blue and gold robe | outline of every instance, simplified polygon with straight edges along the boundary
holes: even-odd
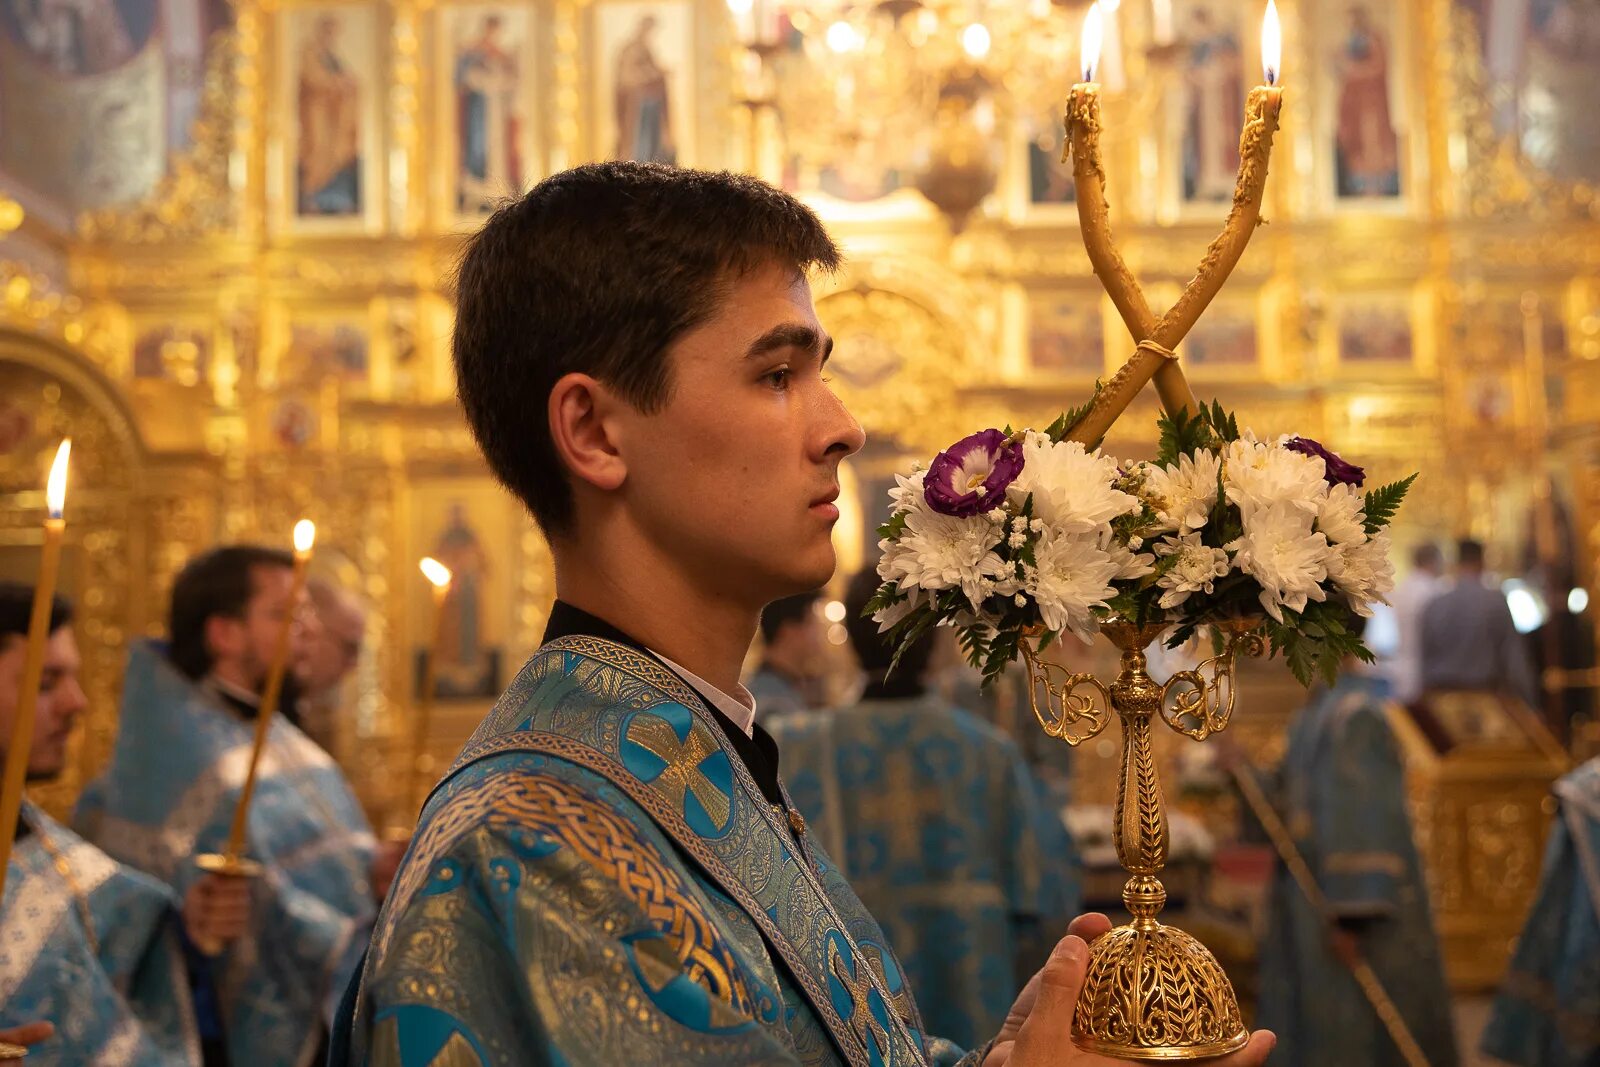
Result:
[[[846,710],[782,716],[766,724],[782,748],[789,788],[811,828],[836,858],[848,881],[884,929],[925,1012],[951,1040],[970,1046],[997,1033],[1013,1000],[1019,951],[1046,929],[1057,935],[1077,908],[1080,893],[1077,856],[1058,812],[1011,739],[986,722],[931,697],[868,701]]]
[[[17,842],[9,865],[0,916],[0,1030],[40,1020],[55,1024],[54,1036],[31,1048],[26,1062],[37,1067],[75,1067],[92,1063],[104,1067],[174,1067],[200,1064],[200,1049],[177,927],[176,897],[158,881],[121,865],[30,805],[23,814],[31,832]]]
[[[1485,1052],[1507,1062],[1528,1067],[1600,1067],[1600,759],[1596,757],[1558,781],[1553,788],[1561,811],[1548,844],[1536,901],[1520,937],[1482,1041]]]
[[[333,1064],[418,1067],[435,1064],[849,1064],[858,1066],[956,1063],[961,1053],[948,1042],[929,1037],[881,931],[797,817],[768,802],[698,693],[662,663],[637,649],[597,637],[571,635],[549,642],[525,666],[430,798],[374,934],[370,957],[335,1030]]]
[[[316,1056],[334,1009],[365,948],[375,913],[369,881],[375,842],[362,810],[339,769],[321,748],[280,716],[271,723],[246,827],[245,855],[265,865],[253,888],[253,909],[249,932],[210,962],[232,1062],[257,1067],[306,1067]],[[133,648],[125,680],[120,727],[110,764],[85,790],[75,817],[81,832],[114,857],[165,881],[182,894],[199,875],[197,856],[223,850],[251,754],[255,726],[175,670],[157,645],[142,642]]]
[[[1337,918],[1357,935],[1359,947],[1433,1067],[1451,1067],[1458,1062],[1439,946],[1405,798],[1403,766],[1385,711],[1386,684],[1378,680],[1346,675],[1332,689],[1315,696],[1292,722],[1277,792],[1280,813]],[[1405,1061],[1347,968],[1333,955],[1326,926],[1280,862],[1272,887],[1268,921],[1261,945],[1258,1026],[1274,1031],[1279,1040],[1271,1062],[1289,1067],[1404,1067]]]

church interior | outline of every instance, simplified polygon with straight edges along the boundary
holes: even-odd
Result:
[[[305,728],[341,765],[376,828],[404,833],[434,780],[540,641],[554,594],[553,562],[538,528],[486,467],[457,402],[450,350],[456,264],[468,238],[504,199],[581,162],[621,159],[753,174],[801,197],[844,248],[843,268],[815,281],[817,315],[836,342],[831,383],[869,437],[842,469],[837,576],[809,609],[815,635],[804,665],[812,705],[849,705],[862,689],[844,626],[849,577],[874,565],[895,474],[979,426],[1043,425],[1111,379],[1135,350],[1117,305],[1086,256],[1073,164],[1063,161],[1063,110],[1081,71],[1084,0],[0,0],[0,577],[37,580],[46,524],[45,478],[60,439],[72,438],[72,477],[57,587],[74,601],[87,705],[60,779],[31,789],[34,801],[61,819],[111,756],[129,645],[164,635],[173,580],[186,561],[218,543],[288,545],[297,519],[317,524],[311,577],[348,595],[363,616],[337,696]],[[1257,228],[1234,273],[1175,354],[1196,398],[1221,401],[1259,432],[1331,440],[1379,484],[1419,473],[1393,534],[1393,564],[1403,582],[1421,546],[1480,542],[1538,680],[1532,702],[1468,693],[1442,695],[1421,718],[1395,700],[1388,709],[1465,1063],[1477,1063],[1477,1038],[1538,884],[1558,778],[1600,753],[1595,585],[1600,521],[1600,7],[1586,0],[1280,0],[1282,115]],[[1100,0],[1098,69],[1105,192],[1118,249],[1155,306],[1175,301],[1233,206],[1246,92],[1261,80],[1262,4],[1254,0]],[[1249,1012],[1275,852],[1246,822],[1211,740],[1202,746],[1164,729],[1154,741],[1171,823],[1167,912],[1216,952]],[[939,690],[1010,735],[1055,798],[1079,854],[1084,906],[1122,908],[1111,815],[1122,765],[1114,733],[1072,749],[1040,730],[1018,675],[982,691],[952,645],[935,664]],[[1241,662],[1229,753],[1262,769],[1283,760],[1291,721],[1308,696],[1279,658]],[[1158,396],[1147,388],[1105,439],[1121,456],[1155,455]],[[1116,650],[1064,641],[1051,654],[1070,669],[1115,675]],[[1394,613],[1379,610],[1367,633],[1383,669],[1400,639]],[[417,567],[422,556],[442,561],[454,577],[438,595]]]

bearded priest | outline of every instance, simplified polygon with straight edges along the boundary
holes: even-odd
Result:
[[[615,161],[559,173],[496,213],[468,246],[459,276],[454,358],[463,408],[492,470],[531,511],[553,548],[558,596],[544,640],[430,797],[341,1018],[330,1063],[417,1067],[427,1064],[950,1064],[1075,1067],[1113,1062],[1076,1051],[1068,1035],[1091,938],[1109,927],[1103,916],[1079,919],[993,1038],[966,1054],[938,1036],[940,1019],[922,1017],[891,947],[789,800],[778,775],[778,752],[737,679],[764,604],[823,585],[833,573],[839,463],[862,446],[863,432],[825,382],[831,344],[814,310],[806,272],[835,268],[840,254],[813,212],[785,193],[746,177]],[[1264,1033],[1218,1067],[1262,1064],[1273,1040]]]

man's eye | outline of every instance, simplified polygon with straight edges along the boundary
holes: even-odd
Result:
[[[770,372],[764,376],[763,380],[768,382],[776,389],[785,389],[789,383],[791,372],[790,368],[784,367]]]

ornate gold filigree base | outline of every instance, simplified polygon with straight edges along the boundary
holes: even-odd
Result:
[[[1213,955],[1194,936],[1156,921],[1168,895],[1157,876],[1167,860],[1167,821],[1150,735],[1154,719],[1198,741],[1226,728],[1235,706],[1234,661],[1236,650],[1258,656],[1264,649],[1253,620],[1241,619],[1223,626],[1224,648],[1215,656],[1159,685],[1147,674],[1144,649],[1159,637],[1165,625],[1105,624],[1101,631],[1122,651],[1120,673],[1108,687],[1088,674],[1071,673],[1043,661],[1023,643],[1032,709],[1047,734],[1075,746],[1101,733],[1114,711],[1122,723],[1124,739],[1113,837],[1120,862],[1131,873],[1122,895],[1133,922],[1109,932],[1093,944],[1086,979],[1074,1013],[1074,1043],[1084,1050],[1124,1059],[1162,1062],[1200,1060],[1223,1055],[1242,1047],[1248,1039],[1231,983]]]

